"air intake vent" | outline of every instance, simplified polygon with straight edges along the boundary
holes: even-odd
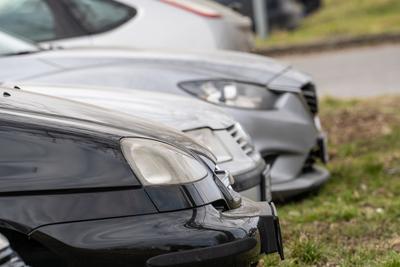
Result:
[[[242,128],[239,124],[235,124],[227,129],[229,133],[239,145],[244,152],[248,155],[252,154],[254,151],[254,147],[250,142],[249,138]]]
[[[311,83],[309,83],[307,84],[301,88],[304,99],[305,99],[310,110],[314,115],[318,113],[318,99],[316,91],[315,85]]]

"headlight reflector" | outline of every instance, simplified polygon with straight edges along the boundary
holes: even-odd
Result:
[[[217,159],[217,163],[221,163],[226,162],[232,160],[232,157],[224,145],[214,133],[209,129],[198,129],[200,130],[189,131],[185,133],[187,134],[204,146],[208,148],[214,155]]]
[[[154,140],[135,138],[125,138],[121,140],[122,151],[126,159],[135,173],[144,185],[171,185],[188,183],[197,181],[207,176],[208,173],[206,167],[195,158],[189,154],[171,145]]]
[[[195,81],[183,82],[179,84],[181,88],[189,93],[209,102],[216,104],[248,109],[272,109],[276,99],[276,94],[268,90],[265,86],[243,82],[226,80],[204,80],[202,81]]]
[[[9,243],[7,239],[5,237],[0,234],[0,251],[2,251],[8,248],[9,247]]]

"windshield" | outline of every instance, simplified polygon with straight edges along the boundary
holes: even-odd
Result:
[[[33,44],[29,42],[11,35],[0,30],[0,56],[11,55],[29,53],[36,52],[40,50],[38,47]]]

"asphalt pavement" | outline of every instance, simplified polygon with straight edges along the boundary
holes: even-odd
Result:
[[[356,48],[310,54],[279,57],[278,59],[285,61],[299,69],[311,75],[316,82],[320,95],[324,96],[345,97],[366,97],[379,95],[396,94],[400,94],[400,44],[393,44],[368,47]]]

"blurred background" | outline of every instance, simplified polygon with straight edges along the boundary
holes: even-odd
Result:
[[[294,15],[293,20],[286,19],[284,24],[272,20],[274,15],[270,15],[267,35],[257,37],[256,52],[287,62],[308,73],[315,79],[321,102],[321,121],[328,134],[330,143],[332,180],[317,195],[280,207],[286,244],[288,260],[278,266],[400,266],[400,227],[398,223],[400,216],[400,178],[400,64],[400,0],[326,0],[324,1],[293,1],[293,4],[309,3],[309,8],[302,6],[302,16]],[[266,266],[279,265],[276,259],[266,257]],[[271,7],[268,13],[273,12],[272,1],[267,1]]]
[[[328,134],[331,160],[328,166],[333,178],[319,191],[279,207],[285,245],[286,260],[282,262],[275,256],[264,257],[264,266],[378,266],[395,267],[400,265],[400,94],[400,0],[214,0],[249,18],[253,26],[232,13],[224,12],[222,17],[229,18],[220,23],[212,22],[213,35],[208,37],[225,49],[249,51],[283,61],[312,76],[317,86],[321,109],[320,115],[322,124]],[[73,0],[76,13],[68,14],[83,21],[83,29],[68,28],[53,32],[51,21],[47,21],[37,12],[28,12],[28,8],[40,0],[0,0],[0,27],[50,47],[57,47],[59,39],[66,38],[62,45],[66,47],[78,45],[106,45],[107,30],[113,29],[108,37],[118,32],[117,28],[137,14],[133,10],[103,5],[96,7],[99,13],[93,15],[79,9],[84,0]],[[160,13],[147,24],[144,31],[138,31],[135,36],[136,46],[154,48],[160,43],[152,41],[155,29],[160,29],[156,19],[167,18],[163,32],[156,36],[172,42],[172,46],[179,49],[179,45],[189,45],[196,49],[205,45],[201,42],[193,42],[192,37],[200,35],[206,39],[206,33],[201,32],[201,26],[194,31],[182,31],[173,24],[178,15]],[[211,18],[221,15],[206,9],[199,9],[194,6],[190,12],[196,12],[203,17]],[[36,21],[38,32],[26,31],[21,26],[25,22]],[[12,5],[30,3],[22,13],[10,13]],[[111,40],[128,38],[127,33],[122,35]],[[255,32],[255,42],[252,44],[251,31]],[[174,32],[181,38],[172,38]],[[169,0],[161,0],[170,4]]]
[[[294,29],[286,31],[272,26],[268,38],[257,39],[257,48],[262,53],[272,55],[279,55],[285,60],[297,67],[312,74],[319,86],[319,94],[338,97],[365,97],[397,92],[400,79],[398,72],[400,68],[400,47],[391,43],[399,41],[400,23],[400,1],[392,0],[359,0],[353,1],[337,0],[315,1],[309,0],[309,5],[318,9],[312,9],[312,13],[307,13],[307,8],[303,7],[305,16],[300,20]],[[305,52],[314,54],[303,55]],[[328,50],[337,50],[330,52],[326,52]],[[348,48],[345,52],[342,48]],[[317,53],[322,51],[327,53]]]

